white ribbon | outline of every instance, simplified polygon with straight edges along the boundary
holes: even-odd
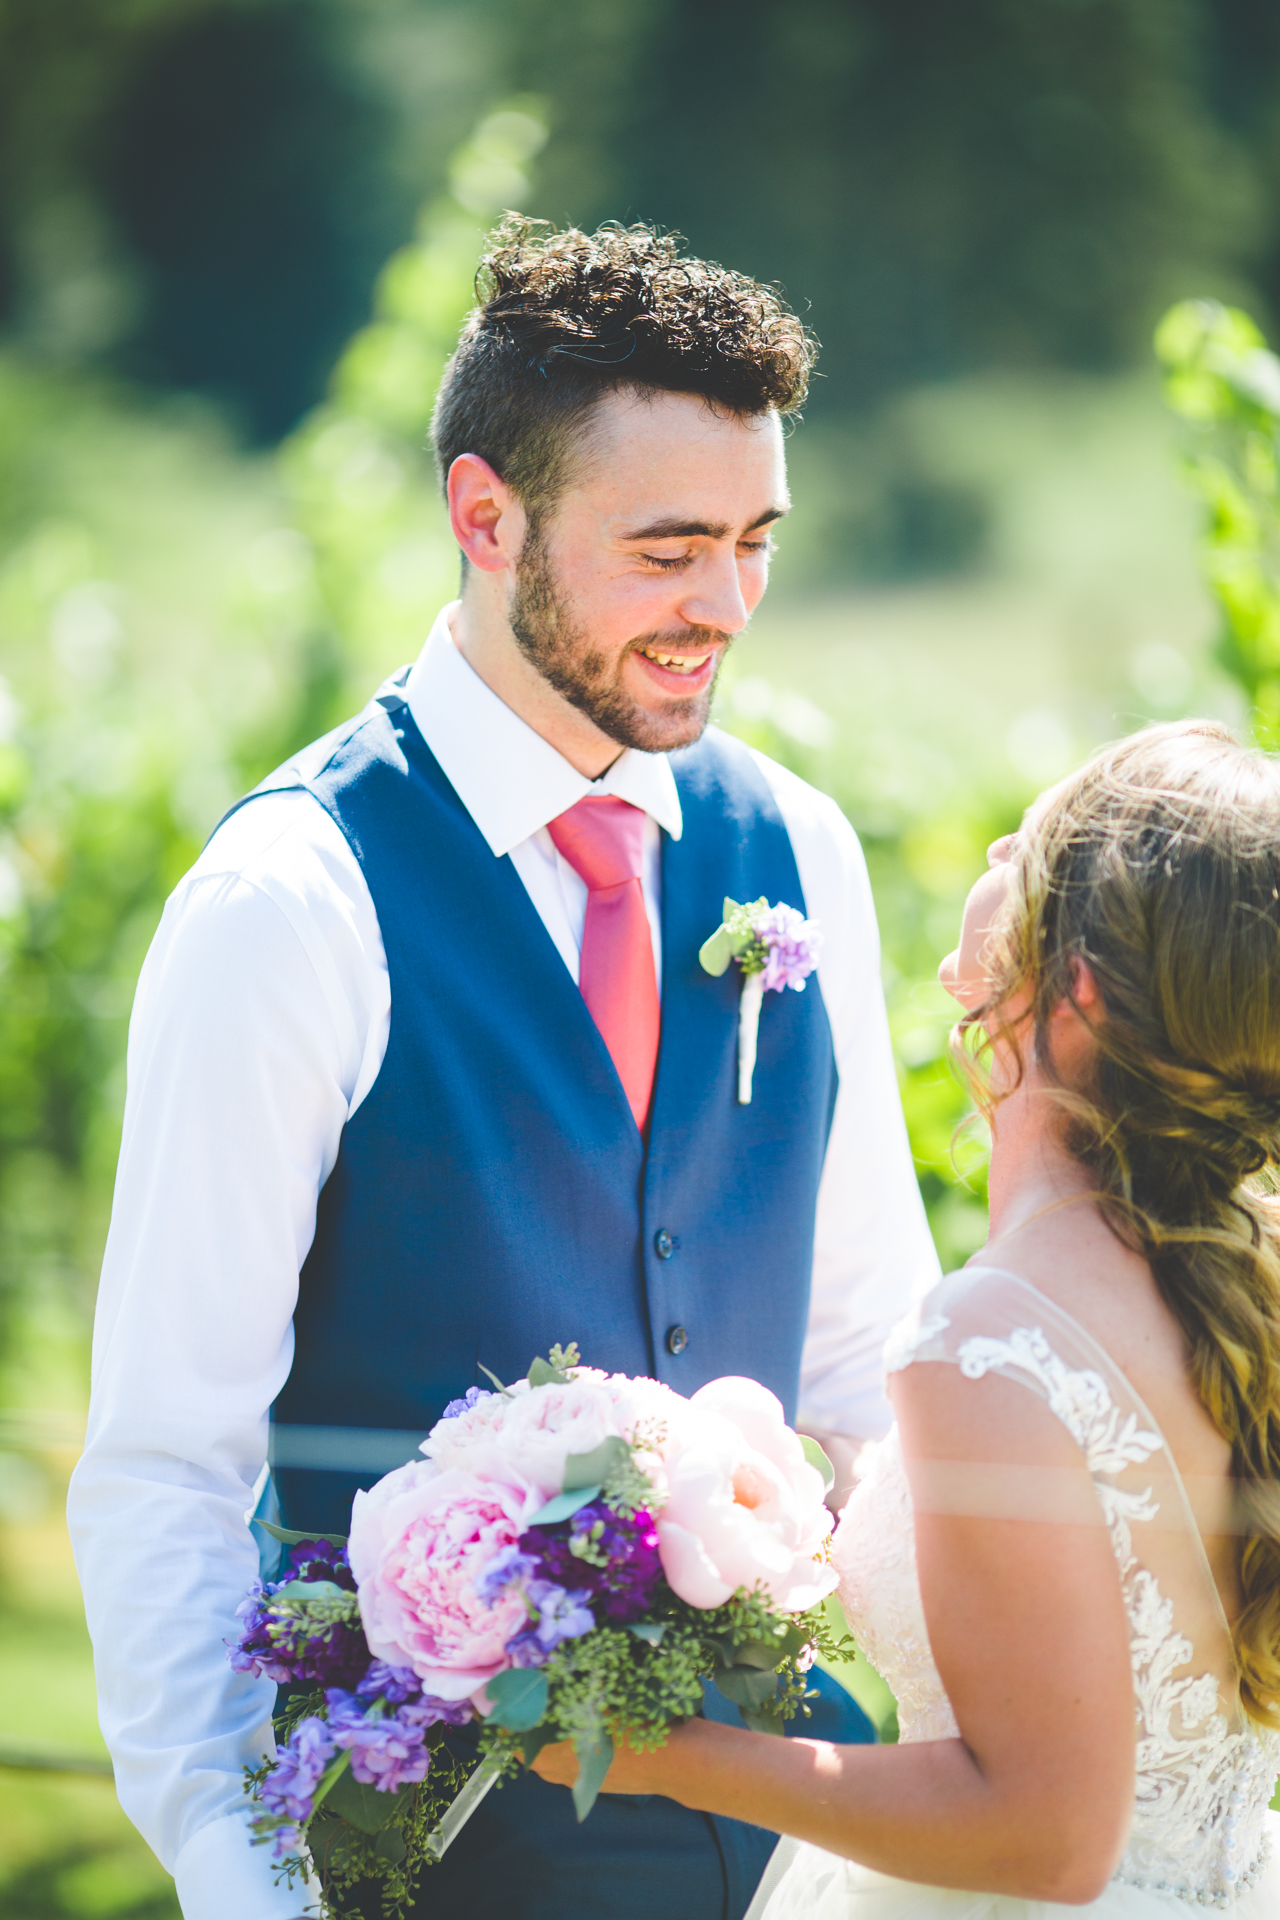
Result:
[[[740,997],[738,1039],[738,1104],[749,1104],[752,1099],[752,1086],[757,1054],[759,1020],[764,990],[764,974],[762,970],[743,975]]]

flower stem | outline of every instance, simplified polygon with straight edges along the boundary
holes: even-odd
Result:
[[[755,971],[743,975],[740,996],[738,1044],[738,1104],[751,1103],[753,1078],[757,1055],[758,1028],[764,989],[764,971]]]
[[[427,1847],[430,1858],[436,1862],[440,1859],[495,1784],[499,1776],[499,1767],[492,1758],[485,1758],[475,1769],[428,1839]]]

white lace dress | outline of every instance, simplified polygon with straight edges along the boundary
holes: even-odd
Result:
[[[974,1380],[994,1371],[1036,1393],[1065,1425],[1085,1456],[1119,1566],[1130,1630],[1137,1742],[1136,1788],[1130,1840],[1112,1883],[1087,1907],[935,1888],[884,1876],[812,1846],[782,1841],[746,1920],[1066,1920],[1184,1920],[1214,1908],[1240,1920],[1280,1920],[1280,1816],[1267,1811],[1280,1771],[1280,1737],[1245,1719],[1235,1693],[1227,1625],[1177,1467],[1150,1414],[1127,1381],[1085,1329],[1025,1281],[995,1269],[969,1269],[947,1277],[895,1333],[885,1356],[891,1372],[923,1360],[951,1363]],[[958,1726],[932,1657],[918,1582],[911,1496],[896,1428],[873,1450],[834,1537],[842,1601],[855,1639],[895,1693],[903,1743],[956,1737]]]

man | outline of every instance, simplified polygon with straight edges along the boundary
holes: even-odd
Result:
[[[261,1920],[299,1910],[245,1834],[239,1772],[270,1748],[271,1685],[230,1671],[222,1648],[257,1563],[245,1517],[269,1447],[286,1525],[345,1532],[353,1491],[399,1463],[481,1366],[514,1376],[553,1341],[576,1340],[592,1365],[658,1376],[683,1392],[726,1372],[759,1377],[803,1423],[855,1446],[887,1425],[878,1362],[885,1329],[937,1272],[905,1142],[883,1012],[873,909],[857,839],[830,800],[706,725],[718,665],[765,590],[772,526],[788,511],[781,418],[801,404],[812,356],[806,332],[770,289],[693,259],[644,228],[545,235],[514,223],[498,231],[484,262],[486,297],[468,321],[438,398],[433,434],[465,577],[414,666],[391,679],[360,718],[302,754],[224,822],[169,904],[140,983],[131,1036],[124,1142],[100,1299],[90,1434],[69,1507],[96,1654],[103,1720],[124,1805],[175,1875],[186,1920]],[[739,1920],[773,1837],[658,1800],[604,1800],[578,1829],[567,1793],[528,1775],[492,1795],[423,1888],[417,1908],[545,1919]],[[807,990],[766,996],[751,1103],[736,1098],[737,969],[715,980],[697,962],[726,897],[787,902],[819,921],[826,945]]]

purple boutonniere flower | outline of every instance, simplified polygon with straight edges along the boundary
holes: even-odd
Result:
[[[742,977],[739,1014],[738,1103],[750,1104],[758,1041],[758,1027],[764,991],[791,988],[800,992],[817,963],[823,937],[817,925],[794,908],[780,902],[771,907],[765,897],[742,905],[726,897],[722,924],[700,949],[699,962],[713,977],[723,974],[732,960],[738,961]]]

